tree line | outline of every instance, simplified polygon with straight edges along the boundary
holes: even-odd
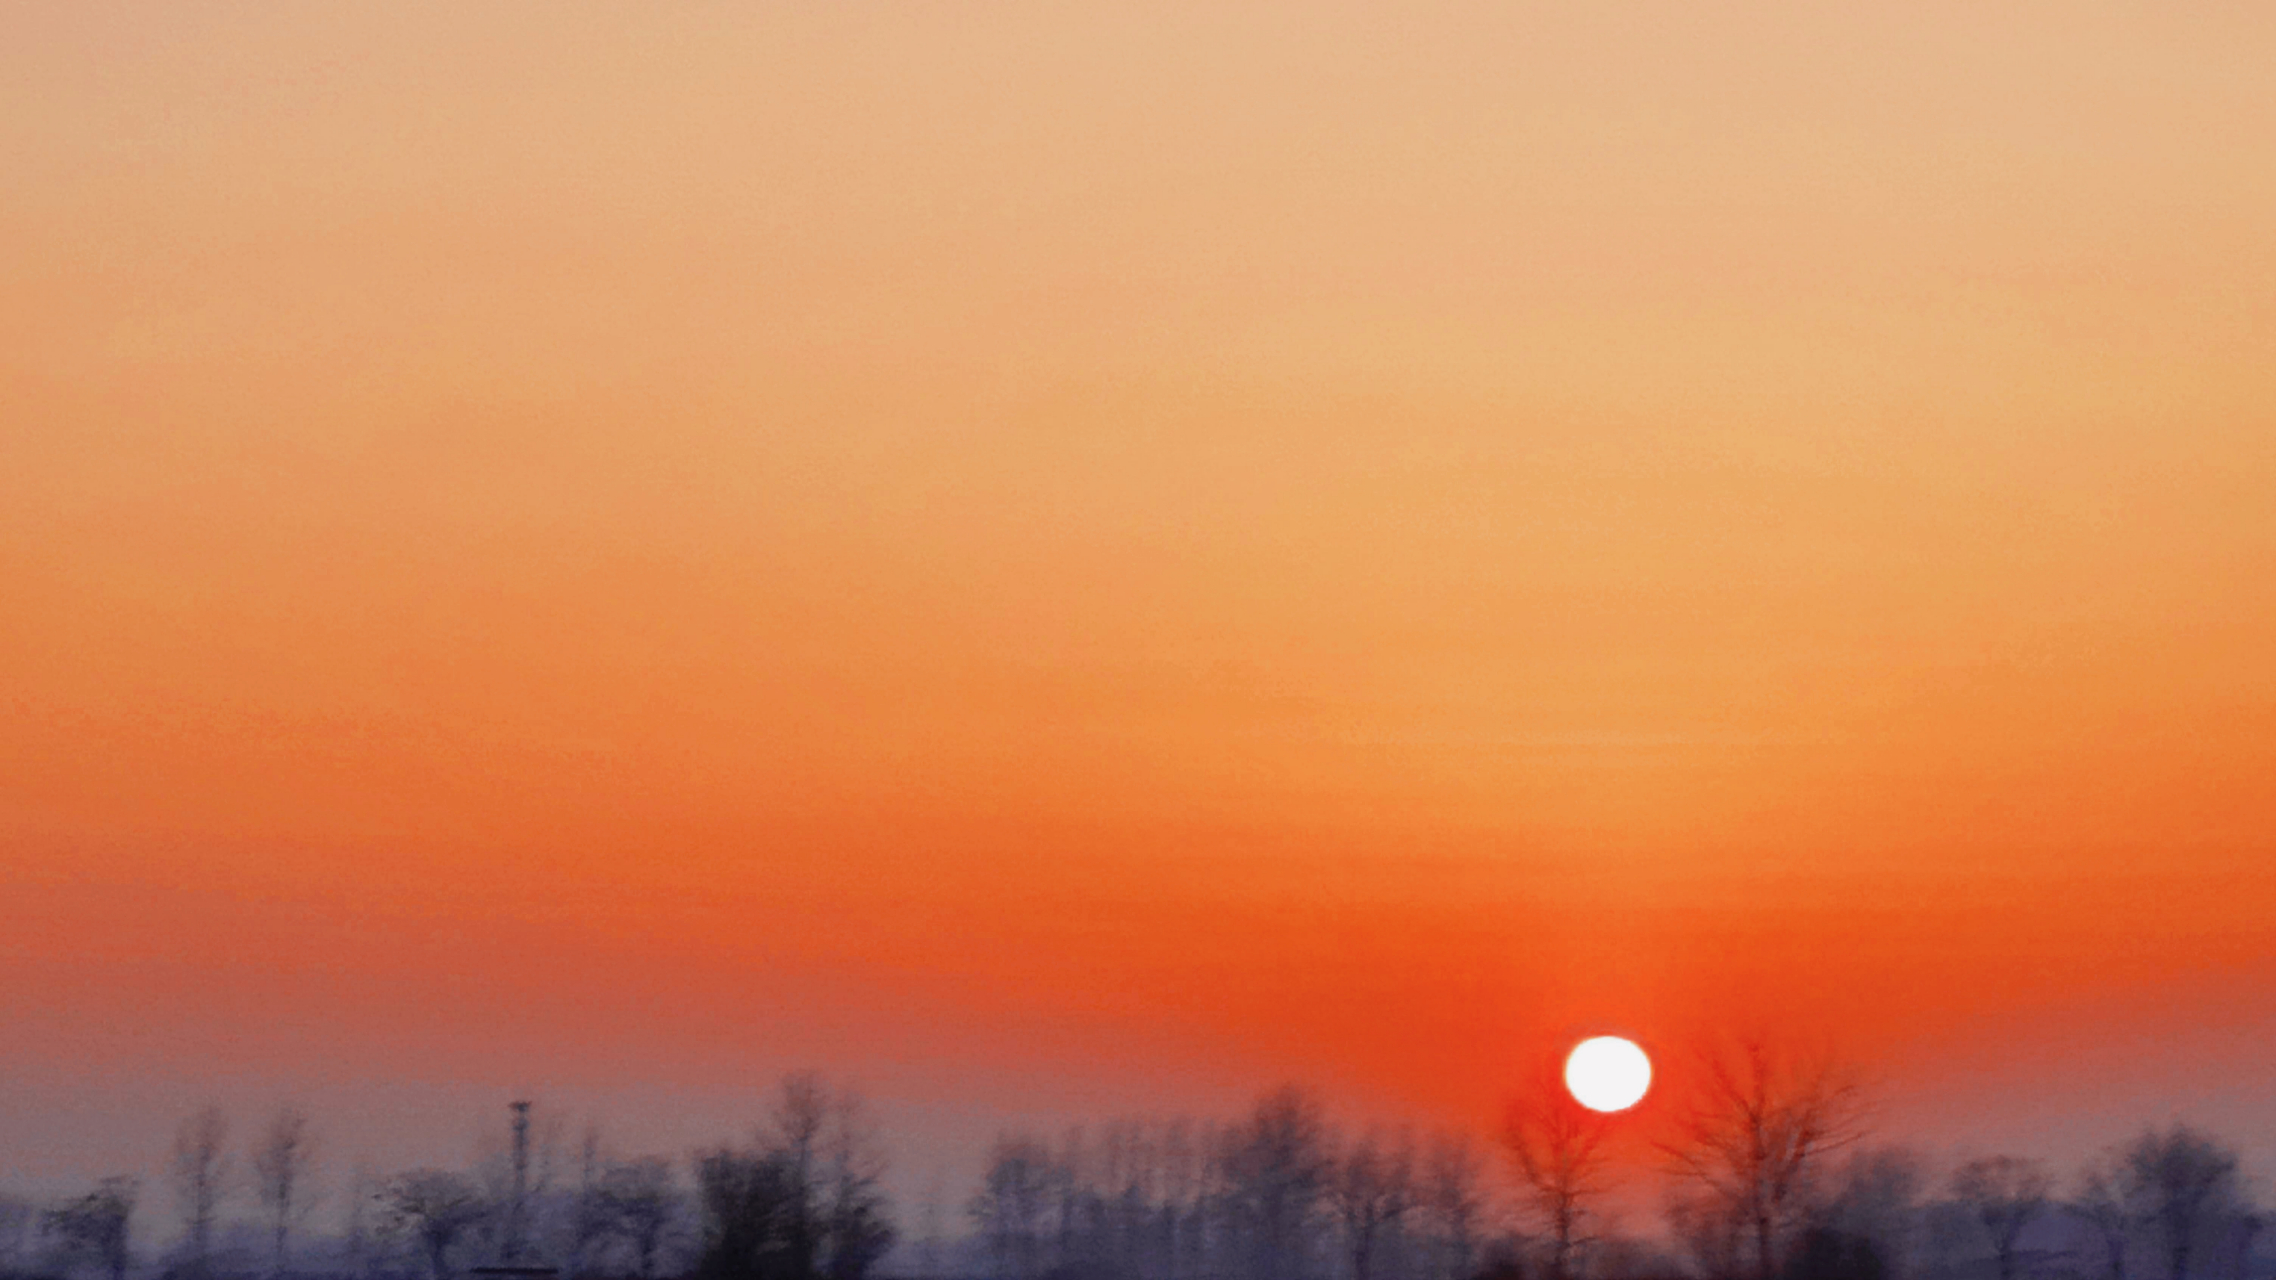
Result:
[[[1127,1120],[997,1138],[968,1194],[929,1196],[914,1232],[899,1232],[883,1189],[883,1143],[860,1097],[808,1073],[786,1078],[750,1138],[674,1157],[613,1154],[593,1128],[571,1143],[559,1117],[548,1117],[518,1160],[496,1145],[468,1169],[356,1170],[342,1193],[317,1195],[317,1134],[299,1111],[279,1111],[240,1150],[225,1116],[208,1108],[183,1121],[157,1198],[123,1176],[46,1206],[0,1199],[0,1277],[223,1280],[288,1276],[350,1280],[450,1280],[506,1262],[579,1280],[1437,1280],[2257,1280],[2273,1270],[2255,1254],[2265,1220],[2229,1144],[2184,1124],[2149,1128],[2068,1172],[2023,1154],[1981,1154],[1940,1170],[1915,1152],[1874,1142],[1865,1093],[1851,1072],[1752,1044],[1705,1056],[1684,1068],[1693,1087],[1638,1141],[1633,1118],[1585,1112],[1548,1079],[1511,1102],[1497,1129],[1481,1134],[1335,1124],[1318,1098],[1293,1085],[1271,1090],[1232,1118]],[[136,1216],[161,1220],[164,1246],[137,1252]]]
[[[0,1197],[0,1276],[10,1280],[127,1280],[130,1274],[170,1280],[237,1280],[332,1277],[338,1280],[444,1280],[511,1267],[524,1277],[549,1272],[575,1280],[866,1280],[894,1242],[891,1211],[881,1188],[883,1150],[861,1096],[805,1072],[783,1079],[764,1120],[748,1140],[718,1144],[678,1160],[662,1155],[617,1156],[591,1127],[572,1151],[559,1117],[547,1117],[530,1143],[512,1153],[496,1143],[468,1169],[418,1168],[381,1176],[359,1165],[333,1197],[331,1231],[318,1231],[317,1133],[304,1113],[283,1108],[239,1151],[228,1118],[216,1107],[197,1111],[178,1128],[156,1198],[134,1176],[105,1177],[84,1193],[44,1206]],[[162,1248],[138,1256],[136,1219],[156,1217],[172,1232]]]

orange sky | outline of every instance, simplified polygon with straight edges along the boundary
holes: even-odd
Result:
[[[0,889],[0,1064],[31,1121],[0,1132],[0,1168],[58,1177],[144,1156],[185,1098],[323,1097],[352,1147],[514,1087],[651,1117],[747,1113],[741,1091],[806,1062],[865,1079],[914,1131],[967,1139],[1007,1117],[1222,1105],[1282,1076],[1313,1080],[1346,1105],[1482,1121],[1528,1059],[1576,1029],[1623,1029],[1663,1045],[1733,1021],[1808,1028],[1877,1065],[1903,1134],[2064,1150],[2176,1111],[2230,1126],[2262,1161],[2276,1127],[2276,594],[2276,12],[2255,4],[1589,5],[1095,4],[33,4],[0,21]]]

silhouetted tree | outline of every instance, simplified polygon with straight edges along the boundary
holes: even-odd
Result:
[[[342,1239],[351,1275],[361,1277],[370,1273],[373,1257],[372,1225],[381,1186],[368,1165],[359,1159],[350,1171],[342,1229]]]
[[[170,1169],[177,1206],[184,1225],[189,1268],[194,1275],[203,1276],[209,1268],[211,1237],[232,1162],[225,1149],[228,1127],[226,1118],[218,1107],[208,1106],[190,1116],[178,1128],[172,1149]]]
[[[1968,1161],[1955,1172],[1951,1188],[1953,1196],[1977,1219],[1992,1243],[1998,1280],[2014,1280],[2017,1268],[2018,1242],[2024,1229],[2046,1209],[2052,1183],[2043,1165],[2036,1161],[2009,1156],[1993,1156]]]
[[[826,1186],[823,1213],[825,1272],[829,1280],[862,1280],[891,1247],[895,1235],[880,1184],[885,1165],[864,1101],[851,1090],[841,1089],[832,1103],[826,1138]]]
[[[91,1193],[50,1210],[44,1220],[47,1230],[57,1237],[69,1262],[89,1262],[103,1269],[114,1280],[122,1280],[130,1262],[130,1222],[139,1192],[139,1183],[131,1177],[115,1176],[102,1179]]]
[[[862,1102],[850,1090],[833,1093],[819,1076],[802,1072],[785,1078],[755,1151],[716,1150],[701,1161],[697,1169],[704,1242],[698,1269],[711,1278],[770,1280],[860,1280],[891,1245],[892,1231],[879,1185],[883,1166]]]
[[[611,1164],[599,1178],[597,1189],[598,1215],[607,1234],[623,1242],[631,1252],[639,1280],[652,1280],[660,1248],[678,1217],[683,1197],[669,1160],[646,1158]]]
[[[1226,1133],[1221,1158],[1225,1182],[1223,1197],[1228,1227],[1251,1276],[1258,1280],[1293,1280],[1305,1273],[1308,1248],[1328,1169],[1324,1124],[1318,1104],[1298,1087],[1287,1085],[1261,1098],[1243,1122]]]
[[[1668,1189],[1664,1212],[1671,1235],[1689,1256],[1697,1273],[1723,1280],[1742,1274],[1746,1226],[1735,1203],[1717,1190],[1681,1180]]]
[[[2103,1152],[2080,1170],[2072,1197],[2065,1204],[2065,1210],[2086,1224],[2100,1250],[2104,1280],[2125,1280],[2127,1253],[2135,1215],[2129,1203],[2124,1162],[2116,1152]]]
[[[1056,1262],[1050,1273],[1054,1280],[1076,1280],[1070,1273],[1079,1261],[1096,1261],[1085,1256],[1092,1241],[1087,1238],[1085,1216],[1090,1198],[1082,1176],[1086,1148],[1084,1128],[1078,1124],[1064,1132],[1060,1151],[1052,1166],[1051,1195],[1051,1240]]]
[[[1693,1184],[1692,1219],[1695,1225],[1722,1220],[1739,1230],[1732,1244],[1745,1249],[1752,1274],[1770,1280],[1779,1273],[1782,1246],[1801,1224],[1810,1178],[1829,1154],[1853,1144],[1862,1134],[1861,1094],[1844,1071],[1830,1063],[1806,1061],[1756,1041],[1706,1057],[1699,1069],[1700,1095],[1679,1122],[1681,1139],[1665,1148],[1678,1175]]]
[[[1430,1280],[1469,1280],[1475,1264],[1478,1229],[1484,1203],[1479,1188],[1481,1169],[1476,1151],[1467,1135],[1441,1133],[1432,1136],[1423,1158],[1417,1204],[1431,1237]]]
[[[2192,1253],[2199,1233],[2230,1202],[2236,1190],[2237,1160],[2233,1151],[2186,1125],[2176,1125],[2166,1131],[2146,1131],[2125,1149],[2123,1168],[2132,1200],[2139,1204],[2143,1220],[2154,1229],[2166,1255],[2168,1280],[2187,1280]]]
[[[396,1176],[381,1189],[378,1197],[389,1232],[409,1238],[419,1250],[433,1280],[448,1280],[452,1273],[449,1256],[453,1247],[488,1215],[490,1206],[476,1184],[464,1175],[432,1169],[421,1169]]]
[[[929,1182],[919,1207],[918,1238],[916,1244],[918,1280],[938,1280],[942,1265],[945,1228],[942,1217],[943,1200],[945,1192],[945,1177],[937,1170]]]
[[[602,1137],[598,1125],[588,1124],[581,1140],[578,1187],[571,1213],[568,1270],[572,1277],[583,1276],[589,1268],[593,1252],[608,1236],[611,1226],[601,1197],[602,1163]]]
[[[1518,1176],[1521,1199],[1540,1221],[1548,1240],[1550,1280],[1570,1280],[1575,1251],[1589,1241],[1586,1225],[1592,1200],[1604,1190],[1606,1173],[1603,1146],[1608,1130],[1608,1118],[1583,1107],[1551,1081],[1543,1081],[1527,1099],[1510,1104],[1502,1137]]]
[[[968,1208],[968,1215],[986,1243],[1000,1273],[1016,1280],[1033,1280],[1041,1271],[1041,1230],[1056,1175],[1054,1160],[1041,1142],[1026,1136],[1000,1135],[989,1155],[981,1189]]]
[[[1370,1130],[1328,1166],[1327,1199],[1343,1230],[1353,1280],[1371,1280],[1378,1247],[1385,1232],[1396,1230],[1414,1204],[1412,1140],[1403,1138],[1391,1143]]]
[[[1923,1223],[1921,1193],[1926,1181],[1920,1157],[1900,1147],[1854,1150],[1835,1176],[1833,1194],[1822,1199],[1812,1213],[1817,1226],[1869,1243],[1884,1270],[1891,1276],[1903,1275],[1907,1261],[1913,1256]]]
[[[1164,1208],[1170,1231],[1163,1273],[1164,1280],[1197,1275],[1208,1269],[1215,1214],[1224,1197],[1223,1141],[1214,1122],[1190,1123],[1182,1120],[1171,1123],[1163,1137]]]
[[[717,1150],[702,1157],[697,1164],[697,1189],[702,1221],[702,1244],[695,1272],[705,1280],[797,1280],[789,1226],[800,1193],[788,1165],[777,1155]]]
[[[810,1280],[816,1273],[816,1261],[822,1245],[821,1197],[822,1143],[831,1108],[830,1092],[820,1076],[809,1072],[790,1075],[782,1081],[776,1106],[770,1118],[768,1153],[778,1161],[789,1181],[790,1199],[784,1208],[782,1248],[787,1252],[787,1275],[793,1280]]]
[[[1151,1277],[1159,1274],[1162,1219],[1156,1202],[1162,1175],[1160,1146],[1153,1125],[1136,1119],[1121,1119],[1106,1126],[1097,1145],[1086,1197],[1090,1214],[1089,1228],[1091,1239],[1084,1250],[1095,1265],[1117,1276]]]
[[[273,1271],[281,1275],[287,1268],[289,1231],[305,1210],[309,1199],[309,1171],[314,1157],[314,1143],[307,1116],[288,1105],[272,1118],[252,1153],[255,1189],[271,1233]]]

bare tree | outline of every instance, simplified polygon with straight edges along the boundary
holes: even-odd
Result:
[[[1850,1242],[1853,1257],[1862,1252],[1878,1261],[1886,1275],[1902,1275],[1916,1257],[1926,1222],[1921,1197],[1927,1181],[1921,1159],[1913,1152],[1896,1146],[1853,1150],[1839,1172],[1835,1194],[1820,1203],[1814,1213],[1817,1225]]]
[[[717,1150],[701,1155],[695,1169],[702,1225],[702,1246],[693,1273],[704,1280],[805,1280],[791,1270],[799,1261],[789,1253],[789,1231],[793,1208],[803,1193],[794,1185],[782,1154]]]
[[[2101,1250],[2105,1280],[2125,1280],[2128,1248],[2133,1224],[2133,1214],[2128,1199],[2123,1161],[2116,1152],[2106,1151],[2081,1168],[2072,1197],[2063,1206],[2070,1214],[2087,1224]]]
[[[193,1114],[178,1128],[172,1150],[170,1167],[178,1210],[183,1220],[188,1247],[188,1264],[193,1274],[203,1276],[209,1268],[212,1234],[233,1161],[225,1149],[228,1130],[227,1119],[218,1107],[208,1106]]]
[[[2139,1203],[2143,1218],[2155,1231],[2166,1255],[2168,1280],[2186,1280],[2198,1235],[2228,1204],[2236,1193],[2237,1159],[2234,1152],[2193,1128],[2178,1124],[2163,1132],[2146,1131],[2125,1149],[2123,1169],[2132,1199]]]
[[[945,1177],[937,1168],[920,1203],[917,1251],[917,1268],[919,1280],[938,1280],[941,1270],[943,1240],[942,1204],[945,1191]]]
[[[711,1280],[813,1280],[826,1273],[834,1280],[860,1280],[891,1244],[892,1232],[880,1184],[884,1163],[861,1100],[849,1090],[833,1092],[817,1074],[801,1073],[786,1077],[753,1151],[723,1149],[704,1154],[695,1169],[703,1239],[695,1270]]]
[[[2017,1270],[2018,1242],[2024,1229],[2045,1210],[2051,1190],[2051,1180],[2041,1162],[2009,1156],[1994,1156],[1969,1161],[1956,1171],[1951,1186],[1953,1197],[1967,1208],[1982,1225],[1992,1243],[1998,1280],[2014,1280]]]
[[[1205,1242],[1203,1226],[1207,1157],[1211,1143],[1206,1134],[1197,1135],[1192,1120],[1177,1117],[1163,1127],[1159,1143],[1162,1238],[1161,1276],[1171,1280],[1198,1268],[1198,1255]]]
[[[1693,1185],[1693,1220],[1702,1225],[1722,1218],[1737,1229],[1732,1245],[1745,1248],[1746,1261],[1757,1280],[1775,1280],[1785,1246],[1801,1223],[1810,1179],[1827,1156],[1856,1142],[1863,1134],[1862,1094],[1849,1074],[1833,1063],[1805,1060],[1755,1040],[1730,1051],[1707,1055],[1699,1070],[1701,1096],[1680,1119],[1680,1140],[1663,1148],[1678,1176]]]
[[[1141,1120],[1125,1118],[1107,1125],[1099,1150],[1096,1185],[1092,1190],[1094,1217],[1091,1225],[1095,1238],[1091,1252],[1117,1274],[1135,1277],[1155,1276],[1155,1200],[1161,1182],[1160,1151],[1152,1126]]]
[[[863,1280],[871,1268],[890,1249],[894,1236],[880,1184],[886,1165],[865,1101],[851,1089],[841,1089],[833,1100],[824,1139],[827,1186],[821,1212],[828,1280]]]
[[[1055,1176],[1055,1163],[1045,1145],[1030,1136],[1002,1135],[992,1147],[981,1190],[968,1208],[969,1215],[994,1257],[999,1273],[1020,1280],[1032,1280],[1040,1271],[1041,1229]]]
[[[1053,1238],[1055,1252],[1060,1265],[1067,1265],[1078,1258],[1082,1241],[1086,1191],[1083,1174],[1086,1161],[1086,1136],[1083,1126],[1078,1124],[1063,1132],[1059,1154],[1052,1167]]]
[[[1229,1197],[1225,1152],[1229,1146],[1218,1121],[1205,1119],[1197,1121],[1180,1120],[1172,1123],[1164,1139],[1166,1209],[1172,1223],[1168,1275],[1196,1277],[1210,1270],[1212,1246],[1221,1245],[1225,1234],[1219,1228],[1221,1209]]]
[[[1741,1275],[1743,1271],[1745,1225],[1736,1207],[1721,1193],[1688,1180],[1679,1180],[1668,1188],[1664,1212],[1672,1238],[1689,1254],[1697,1273],[1720,1280]]]
[[[600,1177],[596,1193],[599,1214],[606,1233],[622,1241],[631,1251],[639,1280],[653,1280],[657,1257],[682,1208],[683,1196],[669,1161],[652,1157],[611,1164]]]
[[[1224,1133],[1220,1158],[1226,1184],[1222,1196],[1228,1226],[1251,1274],[1258,1280],[1290,1280],[1302,1274],[1328,1168],[1325,1127],[1318,1102],[1291,1084],[1262,1097],[1242,1123]]]
[[[350,1171],[343,1235],[351,1275],[364,1276],[372,1269],[372,1218],[380,1186],[368,1164],[359,1158]]]
[[[130,1222],[139,1192],[139,1183],[130,1177],[110,1177],[101,1180],[93,1191],[47,1212],[43,1225],[60,1240],[66,1256],[76,1261],[82,1259],[94,1262],[113,1280],[124,1280],[130,1257]]]
[[[1414,1204],[1413,1149],[1409,1137],[1390,1142],[1371,1130],[1333,1161],[1327,1175],[1328,1202],[1343,1228],[1353,1280],[1371,1280],[1378,1248],[1384,1232],[1397,1229]]]
[[[831,1109],[830,1090],[817,1073],[801,1072],[783,1078],[778,1099],[768,1123],[767,1152],[780,1162],[789,1179],[794,1200],[787,1206],[786,1232],[790,1274],[799,1280],[814,1276],[822,1243],[820,1184],[823,1157],[822,1144]]]
[[[1474,1268],[1479,1222],[1484,1207],[1479,1185],[1481,1170],[1478,1155],[1467,1135],[1440,1133],[1432,1136],[1424,1155],[1418,1192],[1419,1204],[1431,1232],[1430,1280],[1467,1280]]]
[[[1576,1251],[1591,1241],[1588,1232],[1591,1204],[1606,1188],[1604,1145],[1609,1129],[1608,1118],[1584,1108],[1551,1082],[1542,1082],[1529,1097],[1509,1106],[1502,1136],[1519,1178],[1522,1197],[1545,1228],[1550,1250],[1549,1271],[1552,1280],[1570,1280]]]
[[[539,1104],[532,1115],[532,1145],[528,1191],[533,1201],[542,1202],[549,1199],[564,1169],[569,1141],[569,1116],[562,1110]]]
[[[309,1173],[314,1155],[314,1139],[306,1115],[289,1105],[274,1115],[252,1153],[255,1188],[271,1233],[273,1270],[281,1276],[287,1269],[289,1232],[306,1210],[310,1196]]]
[[[407,1236],[417,1245],[433,1280],[450,1280],[450,1254],[455,1244],[488,1215],[489,1207],[479,1187],[468,1177],[446,1171],[423,1169],[396,1176],[381,1190],[379,1197],[390,1232]]]

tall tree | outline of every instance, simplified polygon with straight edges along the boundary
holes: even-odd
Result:
[[[1916,1254],[1926,1223],[1922,1199],[1927,1180],[1920,1156],[1900,1147],[1880,1147],[1854,1150],[1833,1179],[1834,1193],[1823,1200],[1813,1214],[1819,1225],[1852,1242],[1851,1254],[1867,1251],[1892,1275],[1903,1275]]]
[[[788,1245],[789,1218],[798,1193],[787,1165],[778,1155],[721,1149],[702,1156],[696,1164],[697,1190],[702,1226],[702,1245],[694,1273],[703,1280],[802,1280],[793,1273],[795,1263]]]
[[[1506,1114],[1503,1139],[1517,1174],[1523,1199],[1541,1223],[1549,1245],[1550,1280],[1568,1280],[1574,1272],[1575,1253],[1591,1240],[1588,1225],[1594,1202],[1606,1188],[1607,1171],[1604,1148],[1610,1122],[1607,1117],[1586,1109],[1552,1082],[1543,1082],[1526,1098],[1512,1104]]]
[[[1468,1280],[1473,1271],[1483,1201],[1479,1186],[1481,1171],[1479,1157],[1467,1134],[1434,1133],[1424,1154],[1418,1202],[1430,1230],[1431,1252],[1430,1280]]]
[[[280,1276],[287,1270],[289,1234],[297,1219],[306,1212],[310,1196],[309,1174],[314,1156],[314,1139],[307,1116],[289,1105],[279,1110],[264,1130],[252,1154],[256,1193],[271,1233],[273,1271]]]
[[[2072,1195],[2063,1208],[2087,1225],[2100,1249],[2103,1280],[2124,1280],[2134,1214],[2128,1199],[2124,1161],[2115,1151],[2105,1151],[2080,1169]]]
[[[130,1223],[139,1193],[139,1183],[130,1177],[110,1177],[101,1180],[93,1191],[47,1212],[44,1225],[59,1241],[67,1258],[94,1262],[113,1280],[123,1280],[130,1261]]]
[[[1084,1259],[1087,1251],[1086,1214],[1092,1200],[1085,1179],[1087,1148],[1085,1128],[1079,1124],[1070,1127],[1063,1133],[1058,1154],[1053,1164],[1051,1185],[1053,1250],[1060,1266],[1068,1266]]]
[[[601,1195],[601,1181],[604,1174],[602,1159],[602,1136],[598,1125],[588,1123],[581,1141],[578,1184],[570,1226],[570,1249],[567,1269],[572,1278],[584,1275],[591,1264],[593,1251],[609,1235],[610,1225]]]
[[[1666,1188],[1665,1215],[1672,1239],[1689,1255],[1692,1271],[1711,1280],[1730,1280],[1747,1274],[1745,1238],[1748,1232],[1737,1207],[1720,1189],[1707,1187],[1689,1179],[1677,1179]]]
[[[822,1216],[825,1268],[829,1280],[862,1280],[890,1248],[895,1235],[881,1188],[885,1162],[864,1100],[851,1089],[841,1088],[832,1102],[825,1138],[826,1176]]]
[[[1709,1223],[1720,1217],[1738,1229],[1735,1242],[1745,1250],[1745,1267],[1759,1280],[1775,1280],[1786,1244],[1799,1233],[1810,1180],[1828,1155],[1854,1144],[1863,1134],[1862,1094],[1846,1070],[1831,1062],[1810,1060],[1757,1040],[1705,1055],[1699,1069],[1699,1094],[1679,1120],[1679,1138],[1663,1148],[1677,1174],[1693,1186],[1697,1220]]]
[[[879,1183],[883,1166],[861,1102],[851,1091],[833,1092],[817,1074],[803,1073],[787,1076],[760,1135],[756,1151],[717,1150],[698,1165],[698,1198],[704,1222],[704,1247],[698,1270],[723,1280],[814,1280],[825,1273],[838,1280],[860,1280],[890,1244],[892,1233]]]
[[[2238,1159],[2232,1150],[2193,1128],[2178,1124],[2164,1131],[2146,1131],[2124,1150],[2124,1174],[2132,1196],[2147,1224],[2153,1228],[2166,1256],[2168,1280],[2186,1280],[2199,1234],[2235,1199]]]
[[[431,1168],[404,1173],[389,1181],[378,1195],[390,1233],[407,1237],[417,1246],[433,1280],[451,1280],[451,1250],[489,1215],[491,1207],[475,1182],[463,1175]]]
[[[184,1225],[189,1268],[194,1275],[203,1276],[209,1271],[212,1235],[233,1162],[225,1148],[228,1130],[227,1118],[218,1107],[208,1106],[191,1115],[178,1128],[172,1149],[170,1166],[177,1206]]]
[[[366,1162],[358,1160],[351,1169],[347,1191],[347,1200],[342,1230],[350,1275],[360,1277],[368,1275],[374,1263],[373,1224],[382,1185]]]
[[[767,1126],[767,1153],[780,1163],[787,1177],[791,1198],[785,1208],[783,1247],[787,1250],[788,1274],[796,1280],[812,1280],[823,1243],[822,1205],[823,1143],[831,1112],[831,1092],[820,1075],[808,1071],[785,1076]]]
[[[1241,1123],[1225,1132],[1221,1156],[1228,1223],[1247,1269],[1256,1280],[1296,1280],[1308,1271],[1310,1245],[1328,1169],[1325,1124],[1318,1102],[1302,1090],[1290,1084],[1261,1097]]]
[[[1411,1139],[1387,1140],[1371,1130],[1340,1154],[1328,1168],[1327,1199],[1343,1230],[1352,1280],[1372,1280],[1374,1265],[1385,1233],[1396,1230],[1414,1204],[1413,1151]]]
[[[942,1203],[945,1192],[945,1178],[937,1169],[928,1184],[919,1209],[917,1252],[917,1269],[919,1280],[938,1280],[941,1270],[943,1239]]]
[[[1992,1243],[1998,1280],[2014,1280],[2017,1270],[2018,1244],[2023,1230],[2046,1209],[2052,1182],[2041,1162],[2010,1156],[1993,1156],[1967,1161],[1954,1174],[1951,1194],[1975,1216]]]
[[[669,1161],[652,1157],[611,1164],[600,1176],[597,1189],[598,1211],[607,1233],[625,1244],[632,1256],[639,1280],[654,1280],[658,1255],[679,1216],[683,1197]]]
[[[989,1155],[980,1190],[969,1206],[968,1215],[989,1250],[999,1274],[1017,1280],[1033,1280],[1041,1271],[1042,1230],[1055,1176],[1055,1162],[1044,1144],[1031,1136],[999,1135]]]
[[[1159,1144],[1161,1180],[1159,1277],[1163,1280],[1174,1280],[1199,1269],[1198,1260],[1206,1241],[1203,1220],[1211,1141],[1205,1132],[1198,1133],[1192,1121],[1180,1117],[1164,1125]]]

